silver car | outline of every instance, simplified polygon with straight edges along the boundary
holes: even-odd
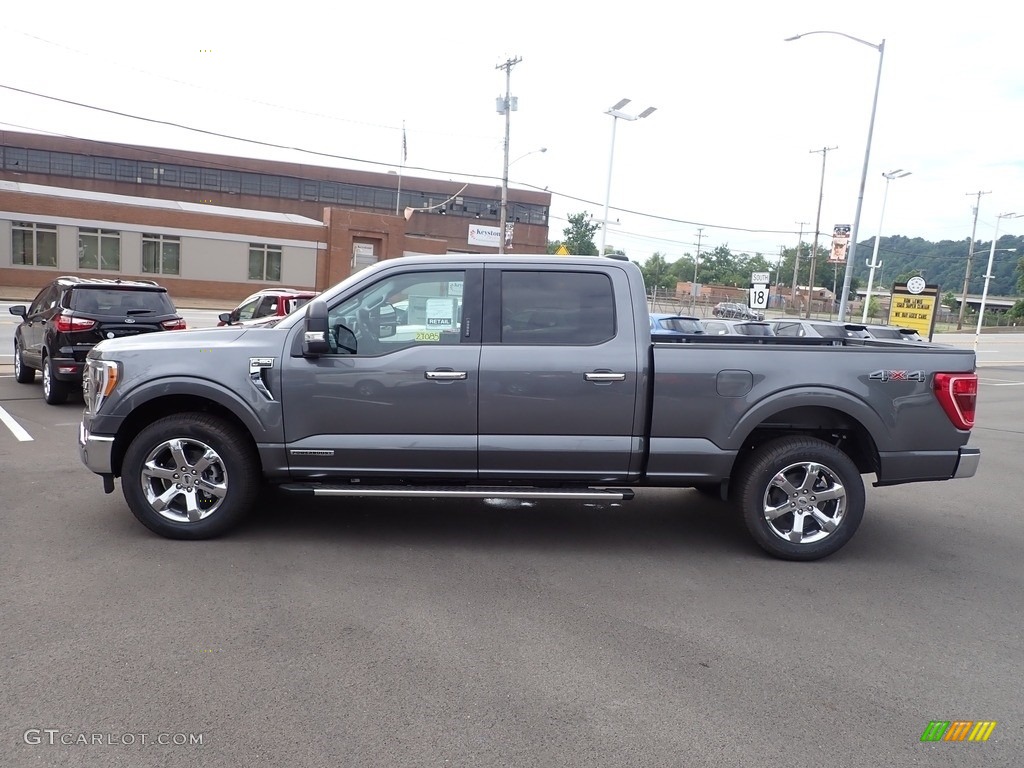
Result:
[[[775,335],[770,324],[765,322],[728,319],[710,319],[702,321],[705,334],[710,336],[731,335],[754,336],[771,336]]]
[[[772,327],[776,336],[795,337],[841,338],[871,338],[865,326],[861,325],[836,321],[798,318],[775,318],[767,321]]]

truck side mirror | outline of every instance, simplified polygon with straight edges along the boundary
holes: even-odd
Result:
[[[316,357],[322,354],[330,353],[331,349],[328,336],[329,329],[328,322],[328,314],[326,304],[323,300],[315,299],[307,304],[302,349],[303,355],[309,357]]]

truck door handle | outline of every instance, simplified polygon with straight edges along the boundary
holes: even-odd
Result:
[[[445,370],[437,370],[433,371],[426,371],[424,375],[426,379],[431,380],[445,381],[452,380],[465,380],[467,377],[467,372],[463,371]]]
[[[584,374],[585,381],[597,382],[601,383],[605,382],[624,381],[626,377],[625,373],[601,372],[589,372]]]

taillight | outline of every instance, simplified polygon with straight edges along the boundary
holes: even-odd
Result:
[[[186,322],[182,317],[170,320],[162,321],[161,325],[166,330],[186,330]]]
[[[55,317],[55,327],[57,331],[63,333],[88,330],[92,328],[96,325],[96,321],[90,319],[77,317],[62,312]]]
[[[975,421],[976,404],[978,387],[978,376],[973,373],[935,373],[934,387],[937,398],[947,416],[956,428],[963,430],[969,430],[973,428]]]

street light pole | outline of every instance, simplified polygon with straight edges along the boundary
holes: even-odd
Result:
[[[861,321],[863,323],[867,322],[869,304],[875,275],[876,268],[882,266],[877,260],[889,185],[890,181],[895,178],[902,178],[911,174],[911,172],[899,169],[883,174],[886,181],[878,229],[875,239],[871,260],[866,264],[869,268],[869,277],[865,295]]]
[[[879,54],[879,61],[864,158],[861,175],[859,193],[851,234],[851,238],[844,276],[843,286],[838,315],[838,319],[841,323],[845,318],[848,296],[852,279],[852,265],[855,259],[862,206],[870,155],[884,56],[885,43],[884,39],[877,45],[843,32],[826,30],[804,33],[785,40],[792,41],[812,34],[829,34],[838,35],[875,49]]]
[[[656,107],[649,107],[637,115],[631,115],[621,111],[623,107],[630,103],[631,99],[623,98],[605,112],[613,117],[613,122],[606,189],[606,196],[602,225],[601,243],[598,255],[603,256],[605,252],[607,231],[610,203],[610,195],[617,119],[632,121],[647,117],[655,111]]]
[[[1005,213],[997,215],[996,223],[989,255],[988,260],[980,308],[974,343],[974,349],[977,351],[985,309],[990,280],[993,276],[992,271],[995,250],[1017,250],[1015,249],[996,249],[1000,221],[1004,218],[1017,218],[1023,214],[1011,213]]]

